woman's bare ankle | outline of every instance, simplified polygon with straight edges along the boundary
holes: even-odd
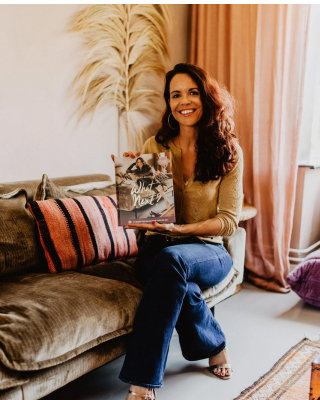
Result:
[[[214,356],[211,356],[209,359],[209,364],[224,363],[228,363],[229,361],[229,355],[226,347],[224,350],[223,350],[219,353]]]
[[[132,392],[139,395],[144,395],[148,394],[148,391],[149,389],[143,387],[132,385],[131,384],[130,391]],[[134,395],[129,392],[127,395],[126,400],[137,400],[137,396]]]
[[[153,389],[150,389],[143,387],[132,385],[131,384],[130,390],[136,393],[142,394],[146,394],[148,393]]]

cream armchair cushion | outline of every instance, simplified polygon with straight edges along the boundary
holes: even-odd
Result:
[[[242,283],[243,279],[244,267],[245,251],[246,233],[245,229],[238,227],[238,228],[234,235],[223,238],[224,244],[225,247],[231,256],[233,260],[233,266],[230,272],[226,278],[217,285],[213,287],[207,289],[202,292],[202,296],[206,302],[209,307],[211,308],[221,301],[234,294],[237,285]]]

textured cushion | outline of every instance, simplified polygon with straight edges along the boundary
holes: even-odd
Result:
[[[27,383],[29,380],[25,373],[18,371],[14,371],[7,368],[0,363],[0,390],[2,390],[18,386]],[[1,394],[0,397],[1,399]]]
[[[233,260],[233,266],[227,277],[217,285],[202,292],[202,296],[210,308],[214,306],[235,293],[237,285],[241,284],[243,280],[244,270],[246,235],[245,229],[239,227],[234,234],[235,235],[223,237],[223,244]]]
[[[0,392],[0,400],[30,400],[41,399],[45,396],[63,386],[85,374],[121,356],[125,353],[130,335],[122,335],[99,345],[59,365],[44,369],[35,371],[30,371],[23,373],[28,375],[29,381],[22,386]],[[69,400],[74,400],[82,398],[79,391],[78,396],[69,397]],[[56,393],[54,397],[58,397]]]
[[[33,195],[33,201],[40,201],[50,199],[57,199],[77,197],[77,196],[86,194],[87,195],[111,195],[116,193],[116,189],[114,183],[108,180],[104,181],[91,182],[81,183],[76,185],[58,186],[51,180],[50,180],[46,174],[43,174],[42,180],[37,187]]]
[[[26,272],[36,271],[41,269],[41,267],[46,267],[46,262],[43,251],[40,244],[37,226],[33,217],[26,204],[26,191],[22,189],[18,189],[9,196],[4,196],[0,195],[0,276],[6,276]]]
[[[135,275],[133,267],[136,257],[134,256],[123,261],[119,260],[114,260],[110,263],[107,262],[85,268],[78,272],[89,275],[97,276],[102,278],[113,279],[120,282],[124,282],[132,285],[137,288],[142,289],[142,287]]]
[[[71,271],[67,271],[60,274],[36,273],[4,278],[0,282],[1,287],[0,308],[0,361],[8,368],[16,370],[37,370],[59,364],[101,343],[131,331],[136,309],[141,297],[141,290],[130,284],[110,279],[87,275]],[[105,266],[106,270],[111,263]]]
[[[38,179],[33,181],[24,181],[0,184],[0,277],[12,275],[27,272],[46,271],[48,268],[43,249],[40,243],[37,225],[30,211],[26,205],[27,201],[32,201],[35,192],[41,183]],[[53,179],[49,186],[53,185],[60,190],[55,191],[55,195],[60,192],[62,186],[67,186],[91,182],[104,181],[110,180],[109,175],[97,174],[90,175],[58,178]],[[115,184],[106,188],[92,190],[85,195],[102,195],[106,196],[116,194]],[[75,197],[80,196],[76,193],[68,192],[68,197]],[[54,193],[46,191],[46,195]],[[6,197],[7,192],[12,194]]]
[[[51,180],[55,185],[61,188],[62,187],[81,184],[90,182],[107,181],[111,181],[111,179],[108,175],[102,174],[90,174],[92,175],[70,176],[71,177],[52,178]],[[7,193],[12,191],[18,188],[22,188],[26,190],[27,196],[28,201],[32,201],[35,192],[37,188],[41,182],[41,180],[31,180],[27,181],[10,182],[2,184],[0,182],[0,194]],[[85,195],[104,195],[108,196],[116,193],[115,184],[104,189],[92,190]],[[78,196],[78,193],[68,192],[68,197],[74,197]]]
[[[320,308],[320,250],[317,250],[306,257],[301,264],[298,265],[287,277],[287,281],[291,286],[292,290],[296,292],[302,299],[311,304]]]
[[[216,298],[220,296],[232,286],[235,282],[239,274],[239,272],[233,267],[232,267],[229,273],[226,277],[226,278],[216,285],[210,288],[206,289],[202,291],[202,297],[210,307],[212,307],[211,303]]]
[[[106,260],[123,259],[131,255],[137,254],[137,247],[136,238],[133,230],[126,230],[122,227],[117,227],[117,209],[114,196],[80,196],[73,199],[53,199],[28,203],[29,207],[37,222],[41,243],[44,249],[50,272],[56,272],[77,269],[90,265],[99,263]]]
[[[40,201],[48,199],[60,199],[69,197],[61,188],[57,186],[50,180],[46,174],[43,174],[41,183],[39,184],[34,193],[33,200],[36,201]]]

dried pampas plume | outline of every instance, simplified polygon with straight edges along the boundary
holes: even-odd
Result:
[[[139,132],[134,121],[137,116],[137,112],[143,113],[155,118],[159,117],[159,99],[163,95],[157,88],[160,78],[162,83],[166,68],[166,64],[169,57],[169,51],[167,37],[167,29],[171,26],[172,18],[168,5],[153,5],[141,4],[137,5],[106,4],[102,5],[92,5],[78,13],[71,30],[84,35],[90,48],[85,65],[73,83],[78,86],[81,99],[80,116],[88,114],[94,114],[98,107],[105,105],[116,106],[119,111],[119,120],[124,117],[129,151],[130,149],[130,126],[134,130],[136,146],[141,146],[142,140],[142,131]]]

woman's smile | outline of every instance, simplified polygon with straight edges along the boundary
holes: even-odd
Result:
[[[177,111],[185,117],[188,117],[192,115],[197,109],[184,109],[186,110]]]

